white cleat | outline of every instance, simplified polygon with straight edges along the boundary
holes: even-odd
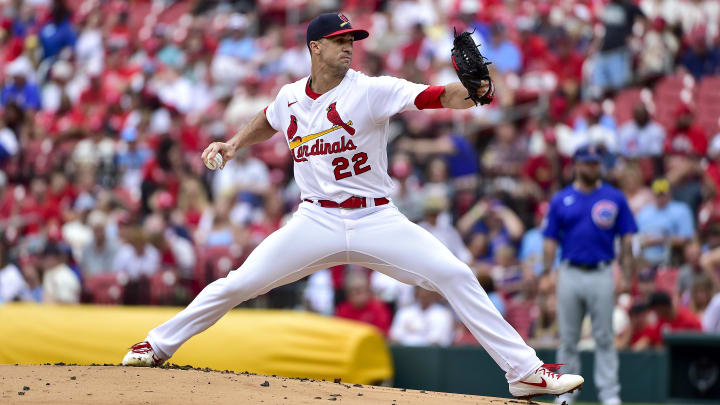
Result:
[[[516,382],[509,385],[509,391],[514,397],[529,399],[536,396],[543,395],[560,395],[573,392],[577,389],[581,389],[584,379],[580,375],[554,373],[562,365],[554,364],[545,364],[540,367],[532,374],[521,381]]]
[[[123,357],[122,365],[126,366],[145,367],[152,367],[161,365],[164,361],[156,355],[151,345],[146,341],[137,343],[131,347],[129,352]]]

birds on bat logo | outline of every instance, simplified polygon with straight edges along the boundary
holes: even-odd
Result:
[[[333,102],[326,108],[327,118],[333,125],[333,126],[322,131],[303,136],[297,134],[299,125],[298,118],[294,115],[290,115],[290,121],[286,131],[286,135],[291,151],[302,146],[306,148],[307,143],[328,134],[342,129],[352,136],[356,133],[356,129],[352,127],[352,120],[344,121],[337,109],[337,102]],[[318,149],[318,154],[339,153],[340,149],[345,150],[351,150],[355,148],[351,141],[348,141],[348,148],[340,147],[344,142],[337,143],[337,148],[333,143],[333,147],[329,149]],[[312,151],[308,150],[306,155]],[[330,142],[326,145],[330,146]],[[297,152],[301,154],[304,152]]]
[[[336,102],[334,102],[328,106],[327,110],[327,117],[330,122],[335,125],[342,127],[348,134],[353,135],[355,134],[355,129],[349,125],[341,118],[336,106]]]
[[[338,13],[338,17],[344,22],[340,24],[340,27],[344,27],[346,25],[350,23],[348,18],[342,13]]]

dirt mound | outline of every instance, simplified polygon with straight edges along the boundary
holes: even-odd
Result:
[[[349,404],[489,404],[500,405],[529,403],[524,401],[372,386],[313,380],[289,378],[203,369],[194,369],[188,366],[174,366],[159,368],[132,368],[109,365],[99,366],[82,366],[59,363],[55,365],[14,366],[0,364],[0,404],[179,404],[184,403],[207,404],[315,404],[333,401]]]

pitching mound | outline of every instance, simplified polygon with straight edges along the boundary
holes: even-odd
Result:
[[[333,401],[349,404],[493,404],[497,405],[514,404],[527,404],[527,401],[400,389],[334,382],[266,376],[253,374],[193,369],[186,367],[152,368],[134,368],[115,366],[82,366],[61,364],[29,366],[0,365],[0,404],[178,404],[185,403],[208,404],[316,404]]]

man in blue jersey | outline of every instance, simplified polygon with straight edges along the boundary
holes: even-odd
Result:
[[[591,316],[593,336],[596,344],[595,361],[595,379],[600,400],[606,405],[619,405],[618,359],[614,347],[614,337],[612,324],[615,296],[612,263],[615,257],[615,237],[622,237],[620,260],[624,275],[621,285],[629,286],[633,269],[632,244],[632,234],[637,232],[637,226],[625,197],[622,192],[602,181],[601,152],[594,146],[581,146],[574,154],[575,181],[571,185],[560,191],[552,198],[544,231],[544,271],[549,272],[554,261],[558,244],[561,248],[561,260],[557,284],[557,311],[559,332],[561,343],[557,355],[558,362],[566,364],[565,373],[576,373],[580,371],[579,355],[577,345],[580,337],[582,320],[587,312]],[[569,396],[560,398],[569,404],[573,398]]]

